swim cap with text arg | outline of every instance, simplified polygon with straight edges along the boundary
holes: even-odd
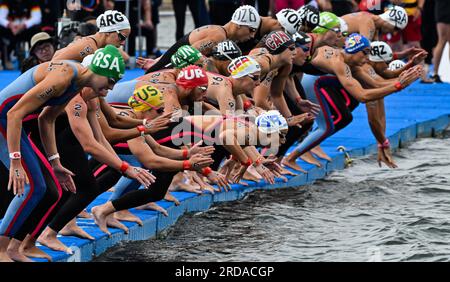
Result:
[[[248,26],[256,29],[259,28],[260,23],[261,19],[258,12],[253,6],[247,5],[243,5],[236,9],[232,16],[231,22],[240,25]]]
[[[248,56],[242,56],[232,60],[228,66],[228,70],[232,78],[239,78],[261,71],[261,68],[258,62],[252,58]]]
[[[96,22],[98,29],[99,27],[99,32],[105,33],[119,31],[125,29],[130,29],[130,24],[126,16],[120,12],[115,10],[107,10],[102,14],[97,17]]]
[[[362,51],[367,48],[370,48],[370,41],[365,37],[357,33],[352,33],[346,38],[344,50],[347,54],[354,54],[358,52]]]
[[[297,10],[300,16],[301,22],[302,20],[302,25],[307,27],[310,30],[314,29],[319,23],[320,18],[320,14],[319,10],[315,7],[310,5],[304,5]]]
[[[163,103],[163,96],[159,90],[155,87],[151,85],[144,85],[135,90],[133,94],[128,101],[128,105],[136,111],[144,111],[148,110],[152,108],[156,108],[160,107]]]
[[[379,15],[380,18],[397,28],[402,29],[403,29],[407,26],[408,22],[408,16],[404,8],[403,8],[399,6],[392,6],[387,9],[383,14]]]
[[[241,50],[236,43],[230,40],[226,40],[217,44],[213,49],[211,55],[215,58],[219,60],[223,60],[223,61],[235,59],[236,58],[242,56],[242,52]]]
[[[295,44],[295,43],[291,36],[290,36],[286,33],[282,31],[272,31],[261,39],[264,48],[266,48],[269,52],[269,53],[274,55],[279,54],[286,50],[289,47]],[[256,45],[260,47],[261,44]]]
[[[327,32],[331,29],[335,27],[340,27],[340,22],[338,17],[334,14],[330,12],[323,12],[321,13],[320,14],[320,19],[319,24],[312,32],[314,33],[323,34]]]
[[[255,122],[259,131],[266,134],[279,133],[283,130],[287,130],[288,129],[288,125],[286,119],[281,115],[279,111],[275,110],[271,110],[257,116]]]
[[[302,24],[301,18],[299,13],[295,10],[291,9],[283,9],[277,13],[276,17],[278,21],[285,30],[287,32],[291,34],[295,34],[298,30],[299,31]]]
[[[203,69],[199,67],[194,65],[190,65],[190,66],[183,68],[180,72],[176,80],[176,84],[183,87],[187,89],[191,89],[200,86],[208,86],[208,78],[206,73]]]
[[[369,60],[373,62],[390,62],[393,58],[393,53],[391,48],[386,42],[380,41],[373,41],[371,44],[371,49],[369,57]]]
[[[195,48],[189,45],[184,45],[179,47],[175,53],[171,57],[171,62],[173,67],[180,69],[196,63],[199,59],[203,57],[203,55]]]
[[[125,71],[125,63],[121,54],[115,46],[111,45],[108,45],[103,48],[99,49],[93,54],[86,56],[83,61],[82,65],[90,69],[93,73],[113,79],[116,82],[122,78]]]
[[[394,71],[402,68],[407,64],[401,60],[395,60],[390,63],[388,68],[390,69],[388,70]]]

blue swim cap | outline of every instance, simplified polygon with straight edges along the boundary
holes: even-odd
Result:
[[[346,53],[350,54],[354,54],[367,48],[371,48],[370,42],[367,38],[357,33],[352,33],[346,38],[345,45],[344,49]]]

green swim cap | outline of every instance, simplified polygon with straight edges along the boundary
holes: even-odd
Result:
[[[333,13],[329,12],[321,12],[320,15],[320,20],[319,25],[315,28],[314,28],[312,32],[314,33],[323,34],[329,31],[328,29],[338,26],[340,26],[340,22],[338,17]]]
[[[202,57],[202,54],[195,48],[189,45],[184,45],[179,47],[177,51],[172,55],[171,60],[172,65],[176,68],[181,69],[190,65],[192,65]]]
[[[125,63],[123,57],[119,51],[114,45],[108,45],[103,48],[97,50],[94,54],[90,63],[88,67],[93,73],[110,78],[116,81],[120,80],[123,76],[125,71]]]

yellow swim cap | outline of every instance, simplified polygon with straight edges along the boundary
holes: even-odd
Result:
[[[158,108],[164,102],[163,97],[160,91],[156,88],[150,85],[144,85],[135,90],[133,94],[128,101],[128,105],[136,111],[144,111],[148,110],[152,108]]]

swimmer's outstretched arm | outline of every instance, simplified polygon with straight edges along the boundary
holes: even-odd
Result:
[[[141,119],[137,119],[127,116],[122,115],[118,115],[114,110],[111,105],[108,104],[105,99],[100,97],[99,99],[101,108],[102,113],[103,112],[104,116],[110,125],[113,127],[121,129],[127,129],[134,128],[139,125],[142,125],[142,121]]]

